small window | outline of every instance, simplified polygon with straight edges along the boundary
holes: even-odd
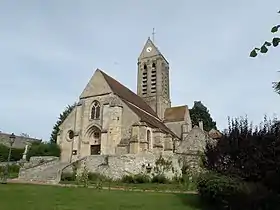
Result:
[[[147,70],[147,66],[148,65],[144,64],[144,70]]]
[[[74,131],[72,130],[71,129],[68,133],[68,137],[71,141],[74,137]]]
[[[156,68],[156,64],[154,62],[152,65],[152,68]]]

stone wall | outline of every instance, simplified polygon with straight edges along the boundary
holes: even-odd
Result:
[[[33,168],[40,165],[51,162],[58,162],[59,160],[59,158],[54,156],[33,156],[35,157],[31,157],[29,161],[24,163],[23,167],[22,168],[22,169],[26,169]]]
[[[171,179],[176,176],[180,178],[182,174],[181,169],[182,167],[179,162],[179,156],[174,154],[170,155],[157,155],[150,153],[152,154],[133,154],[119,155],[113,156],[101,155],[89,156],[80,161],[79,167],[81,173],[85,166],[88,172],[97,173],[104,175],[115,180],[120,179],[126,175],[133,175],[137,174],[144,173],[148,175],[153,176],[162,172],[167,178]],[[70,166],[66,168],[65,167],[64,172],[71,172],[73,166]]]

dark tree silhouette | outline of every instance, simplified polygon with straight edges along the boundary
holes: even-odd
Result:
[[[74,105],[68,105],[65,109],[60,115],[56,123],[53,127],[53,130],[51,134],[50,141],[52,143],[56,143],[57,141],[57,136],[59,131],[59,127],[64,121],[67,117],[72,111],[76,105],[76,103],[72,104]]]
[[[190,116],[192,121],[192,125],[198,125],[199,121],[203,121],[203,126],[205,131],[210,131],[212,128],[217,129],[216,124],[216,122],[212,119],[208,109],[203,105],[201,101],[196,101],[195,100],[194,105],[190,111]]]

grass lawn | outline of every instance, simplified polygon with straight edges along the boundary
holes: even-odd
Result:
[[[118,188],[133,189],[146,190],[163,191],[167,191],[165,190],[172,191],[196,191],[196,187],[194,184],[190,184],[187,186],[184,184],[174,183],[166,184],[150,183],[146,183],[136,184],[132,183],[112,182],[110,183],[106,181],[105,181],[101,183],[103,187],[107,187],[111,186],[113,188]],[[77,182],[73,181],[62,181],[59,183],[64,184],[78,184]],[[96,182],[91,182],[90,180],[89,185],[94,186],[98,183]]]
[[[153,210],[157,209],[164,210],[197,210],[201,209],[198,204],[198,199],[196,195],[176,194],[154,193],[119,191],[113,191],[105,190],[99,191],[95,189],[87,188],[71,188],[51,186],[30,185],[18,184],[8,184],[4,185],[0,185],[0,208],[4,210],[13,210],[17,209],[24,210],[88,210],[92,209],[105,210]]]

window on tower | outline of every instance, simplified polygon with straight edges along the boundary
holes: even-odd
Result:
[[[152,65],[152,68],[156,68],[156,64],[154,62]]]
[[[145,70],[143,71],[142,80],[142,94],[145,95],[147,94],[147,71]],[[145,69],[145,66],[144,67]]]
[[[144,70],[147,70],[147,66],[148,65],[144,64]]]

